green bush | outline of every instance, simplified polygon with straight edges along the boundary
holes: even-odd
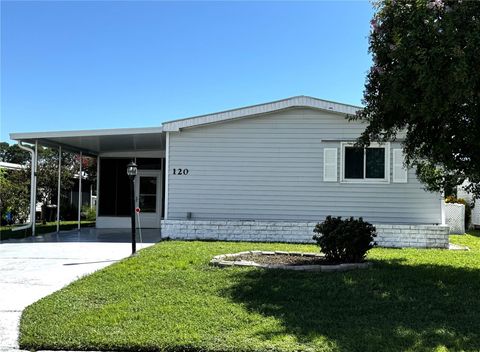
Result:
[[[82,207],[82,213],[87,221],[95,221],[96,219],[96,209],[93,207],[86,206]]]
[[[449,196],[445,198],[445,202],[447,203],[451,203],[462,204],[465,206],[465,229],[468,229],[470,225],[471,218],[472,212],[472,206],[465,199],[461,198],[457,198],[454,196]]]
[[[361,218],[355,219],[352,217],[344,220],[340,217],[327,216],[324,222],[317,224],[313,231],[316,233],[313,238],[320,247],[327,260],[337,263],[354,263],[363,261],[368,250],[375,246],[374,237],[376,237],[376,228],[372,225]]]

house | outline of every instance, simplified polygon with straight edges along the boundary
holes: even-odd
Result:
[[[362,122],[350,122],[345,118],[362,108],[303,96],[211,114],[165,122],[162,127],[101,130],[11,134],[12,139],[54,147],[59,146],[98,157],[97,227],[130,227],[128,181],[126,166],[133,158],[139,166],[135,189],[136,204],[141,208],[140,227],[161,228],[162,235],[174,238],[267,241],[311,241],[313,226],[328,215],[361,217],[377,226],[377,242],[383,246],[448,247],[448,227],[444,225],[442,195],[424,191],[413,170],[404,170],[401,140],[359,149],[352,145],[365,127]]]

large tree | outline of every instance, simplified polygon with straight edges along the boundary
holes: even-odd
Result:
[[[480,197],[480,1],[444,0],[427,1],[423,0],[384,0],[376,3],[376,12],[371,22],[372,28],[369,41],[374,64],[368,74],[364,96],[365,109],[352,118],[367,121],[367,127],[360,139],[361,144],[367,145],[372,141],[385,141],[397,138],[403,141],[407,165],[417,168],[417,174],[429,190],[442,191],[450,184],[461,184],[466,178],[472,182],[471,189]]]

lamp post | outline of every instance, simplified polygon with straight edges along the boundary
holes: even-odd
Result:
[[[134,181],[137,174],[137,166],[132,160],[127,166],[127,175],[128,175],[130,179],[131,197],[131,222],[132,244],[132,255],[134,255],[136,251],[136,235],[135,212],[135,198]]]

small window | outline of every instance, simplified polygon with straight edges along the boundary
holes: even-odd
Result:
[[[389,168],[388,159],[389,147],[388,143],[384,145],[373,144],[369,147],[365,148],[354,147],[352,143],[342,143],[343,149],[343,168],[342,181],[347,182],[373,182],[377,181],[384,182],[389,182]]]

